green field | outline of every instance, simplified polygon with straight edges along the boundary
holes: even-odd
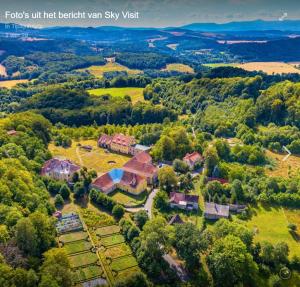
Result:
[[[147,196],[147,192],[142,192],[141,194],[137,195],[132,195],[128,193],[124,192],[120,190],[117,190],[110,194],[110,196],[120,204],[121,204],[127,207],[134,207],[140,205],[141,205],[146,202]]]
[[[224,67],[234,67],[238,65],[237,63],[206,63],[208,64],[203,64],[203,66],[206,66],[211,68]]]
[[[289,233],[288,228],[288,224],[289,222],[283,208],[269,207],[265,208],[260,205],[256,208],[252,208],[252,211],[254,214],[250,220],[246,222],[246,224],[250,230],[254,230],[255,234],[254,240],[259,242],[263,241],[267,241],[273,244],[281,242],[285,242],[288,244],[290,252],[290,257],[297,254],[300,254],[300,246],[299,242],[295,241],[291,234]],[[299,216],[299,211],[297,211],[297,216]]]
[[[167,64],[167,68],[166,66],[165,70],[170,71],[177,71],[183,73],[194,73],[194,69],[191,67],[187,65],[178,63],[173,63],[171,64]]]
[[[66,243],[82,240],[86,239],[88,238],[88,234],[86,232],[80,231],[78,232],[74,232],[65,234],[60,236],[59,239],[61,242]]]
[[[115,234],[113,235],[101,238],[101,241],[102,243],[105,247],[118,244],[120,243],[124,243],[125,242],[124,237],[120,234]]]
[[[119,233],[120,231],[120,227],[116,225],[110,225],[112,226],[107,226],[99,228],[96,230],[96,234],[102,237],[103,236],[111,235],[112,234]]]
[[[135,258],[132,256],[124,256],[126,257],[121,257],[116,259],[112,261],[111,266],[112,270],[117,271],[117,272],[122,270],[136,266],[137,266],[137,262]]]
[[[128,67],[121,65],[117,63],[112,63],[110,62],[106,64],[101,66],[91,66],[87,68],[82,69],[78,69],[78,71],[88,71],[93,75],[101,78],[105,72],[120,72],[124,71],[128,73],[129,74],[140,74],[144,73],[140,70],[133,70],[128,68]]]
[[[132,103],[134,104],[139,101],[143,102],[145,101],[143,95],[143,88],[131,87],[125,87],[123,88],[103,88],[88,90],[89,94],[99,96],[107,94],[109,94],[113,97],[123,97],[127,95],[131,97]]]
[[[80,266],[84,266],[96,263],[98,260],[98,258],[96,254],[91,252],[86,252],[84,253],[83,253],[76,255],[69,256],[69,258],[71,265],[72,268],[75,268]]]
[[[66,244],[63,246],[67,253],[68,254],[72,254],[89,250],[92,248],[92,244],[88,241],[84,240],[80,241],[77,241]]]
[[[74,273],[73,278],[75,282],[80,282],[89,280],[93,278],[102,277],[103,277],[103,272],[100,266],[96,265],[89,265],[89,266],[81,268],[76,269],[76,270]]]
[[[130,255],[132,253],[130,247],[128,245],[121,243],[123,244],[116,245],[109,248],[105,250],[105,254],[107,258],[111,258],[112,259],[117,258],[123,256]]]

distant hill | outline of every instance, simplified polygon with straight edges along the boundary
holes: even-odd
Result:
[[[222,24],[212,23],[195,23],[183,26],[180,28],[196,31],[214,32],[221,31],[265,31],[269,30],[292,31],[300,31],[300,20],[293,20],[275,21],[253,20],[255,21],[232,22]]]

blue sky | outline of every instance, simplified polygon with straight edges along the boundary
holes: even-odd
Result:
[[[259,19],[272,20],[277,20],[283,15],[287,15],[286,19],[300,19],[300,7],[299,0],[143,0],[57,0],[0,0],[0,22],[13,22],[38,26],[50,26],[57,25],[96,26],[109,25],[139,27],[155,27],[178,26],[195,22],[214,22],[221,23],[233,21],[239,21]],[[5,11],[17,12],[26,12],[45,11],[49,12],[60,11],[69,12],[73,11],[98,12],[111,11],[120,13],[128,10],[134,12],[139,12],[139,19],[128,20],[121,17],[117,21],[110,19],[101,19],[93,20],[89,19],[69,20],[63,19],[47,20],[43,19],[35,20],[27,20],[5,19]]]

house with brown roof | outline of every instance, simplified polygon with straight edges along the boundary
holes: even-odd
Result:
[[[13,136],[17,135],[17,131],[15,130],[9,130],[8,132],[7,130],[7,135],[12,136]]]
[[[218,204],[211,202],[205,202],[204,218],[215,220],[222,218],[228,218],[229,216],[229,205],[224,205]]]
[[[196,164],[203,161],[203,157],[198,152],[194,151],[194,152],[190,154],[188,152],[183,159],[183,161],[191,168],[189,169],[194,169]]]
[[[112,137],[110,145],[110,149],[116,152],[122,153],[125,154],[132,154],[132,149],[136,142],[134,137],[130,136],[127,136],[120,133],[121,134],[117,134]]]
[[[98,146],[104,148],[109,148],[110,150],[111,139],[112,141],[112,136],[111,136],[104,134],[100,136],[98,140]]]
[[[92,183],[91,188],[95,188],[104,193],[108,194],[118,188],[131,194],[137,195],[143,192],[147,187],[147,183],[146,178],[143,177],[134,173],[129,172],[122,169],[114,169],[109,172],[104,174],[99,177]]]
[[[171,208],[175,208],[174,207],[182,209],[191,210],[195,209],[196,211],[199,207],[199,203],[198,205],[199,200],[199,196],[195,195],[190,195],[182,193],[175,192],[171,192],[170,195],[169,199],[169,203]]]
[[[147,153],[145,152],[141,152],[124,164],[123,169],[123,170],[134,173],[147,179],[147,183],[150,184],[154,184],[157,182],[158,174],[158,169],[152,164],[152,160],[151,156]]]
[[[41,173],[42,176],[48,176],[54,179],[61,180],[71,181],[72,176],[75,172],[80,170],[80,167],[69,160],[62,160],[57,158],[53,158],[45,162],[42,168]]]

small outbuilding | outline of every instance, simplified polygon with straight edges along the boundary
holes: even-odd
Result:
[[[229,205],[224,205],[218,204],[211,202],[205,202],[204,218],[209,219],[216,220],[222,218],[228,218],[229,216]]]

